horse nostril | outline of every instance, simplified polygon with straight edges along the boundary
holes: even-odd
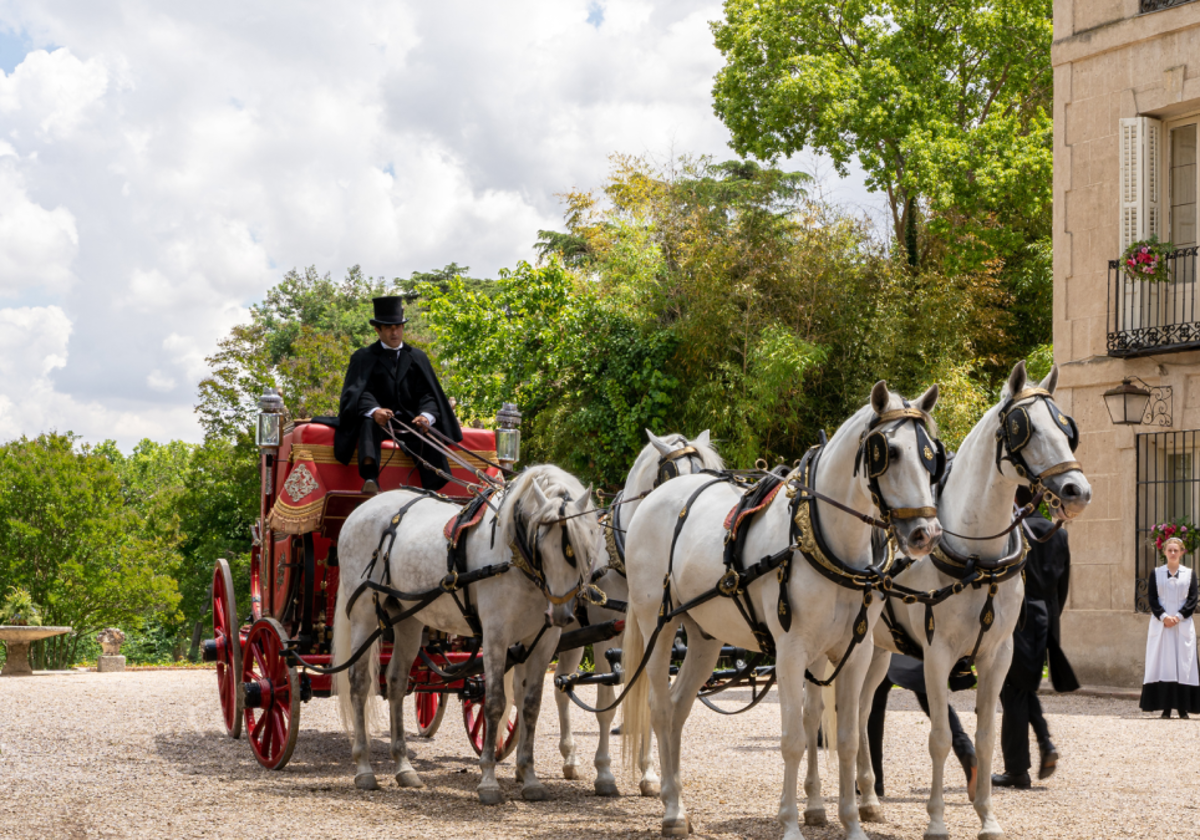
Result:
[[[1078,485],[1072,482],[1066,484],[1061,488],[1060,495],[1065,500],[1074,500],[1079,498],[1082,494]]]
[[[910,538],[910,542],[914,545],[919,547],[924,546],[928,538],[927,530],[923,528],[919,528],[914,530]]]

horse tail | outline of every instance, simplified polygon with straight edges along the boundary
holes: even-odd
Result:
[[[333,624],[333,639],[331,647],[331,664],[336,666],[352,657],[353,618],[345,612],[349,594],[346,586],[339,584]],[[365,662],[367,669],[367,684],[370,688],[364,702],[364,722],[367,738],[371,738],[374,721],[378,716],[376,705],[379,681],[381,644],[377,638],[359,663],[360,667]],[[332,693],[337,697],[339,716],[344,730],[352,735],[354,731],[353,694],[349,668],[336,673],[332,682]]]
[[[650,738],[650,722],[649,677],[643,673],[628,690],[621,708],[622,758],[627,773],[632,780],[640,777],[640,760],[646,749]],[[641,666],[643,657],[652,653],[644,648],[646,641],[636,614],[632,609],[628,613],[622,644],[622,670],[626,680],[633,678]]]

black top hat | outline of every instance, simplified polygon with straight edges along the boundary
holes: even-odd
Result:
[[[371,326],[396,325],[407,323],[408,319],[404,317],[403,308],[403,298],[398,296],[373,297],[375,318],[370,319]]]

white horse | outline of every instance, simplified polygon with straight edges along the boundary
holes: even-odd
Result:
[[[654,491],[636,512],[628,532],[629,612],[627,617],[623,669],[632,686],[623,706],[623,749],[627,767],[639,756],[652,724],[659,748],[664,806],[663,835],[686,836],[691,824],[681,798],[680,752],[682,728],[700,687],[709,678],[723,642],[756,651],[774,643],[780,696],[785,777],[778,816],[788,840],[801,840],[796,795],[799,762],[804,753],[803,717],[805,672],[819,661],[838,661],[837,702],[841,715],[837,726],[842,802],[839,812],[851,840],[865,840],[854,799],[854,760],[858,746],[857,703],[870,655],[869,647],[852,643],[865,637],[883,605],[862,588],[848,588],[852,580],[872,577],[864,569],[873,562],[872,527],[827,502],[818,503],[819,521],[804,533],[822,541],[809,555],[822,560],[822,573],[793,544],[793,519],[813,516],[806,490],[795,485],[796,473],[785,484],[789,492],[775,494],[745,533],[743,570],[761,558],[782,558],[785,564],[750,581],[728,570],[723,559],[726,515],[743,496],[737,488],[704,475],[679,477]],[[910,406],[879,381],[872,390],[870,404],[852,415],[823,447],[816,467],[810,459],[805,473],[816,492],[860,513],[873,510],[873,493],[882,516],[891,511],[891,531],[903,548],[918,556],[931,550],[940,535],[930,488],[930,442],[922,426],[938,398],[936,385]],[[668,686],[672,632],[660,633],[648,650],[644,650],[660,623],[660,607],[668,618],[681,604],[689,607],[679,615],[687,633],[688,652],[676,679]],[[719,580],[724,591],[763,618],[754,633],[732,597],[714,597],[702,603],[688,603],[711,593]],[[792,617],[788,631],[780,620],[782,582]],[[870,462],[867,471],[856,467],[864,453]]]
[[[938,500],[938,515],[945,528],[939,548],[893,577],[896,585],[923,593],[947,589],[965,578],[971,555],[982,576],[980,587],[969,586],[931,607],[934,626],[931,642],[926,633],[926,607],[920,602],[905,604],[900,596],[890,599],[897,629],[922,648],[932,730],[928,741],[933,769],[925,840],[948,838],[944,820],[943,769],[951,741],[947,709],[949,673],[959,659],[973,654],[978,677],[976,697],[978,782],[973,804],[982,822],[978,840],[998,840],[1004,835],[991,807],[991,770],[995,739],[994,710],[1013,655],[1012,637],[1025,595],[1020,569],[1026,550],[1018,528],[1012,529],[1014,495],[1019,484],[1046,490],[1051,509],[1064,521],[1077,517],[1091,501],[1091,487],[1071,454],[1078,435],[1073,423],[1052,401],[1059,374],[1055,366],[1040,384],[1028,383],[1023,360],[1013,368],[997,405],[991,408],[968,434],[959,449]],[[892,611],[874,629],[875,652],[860,696],[859,723],[864,745],[872,695],[886,674],[892,651],[901,652],[887,624]],[[862,819],[882,820],[869,754],[865,746],[857,758]],[[806,811],[820,809],[820,781],[811,763],[805,789],[809,797]],[[809,747],[816,744],[817,717],[810,713],[806,719]],[[956,535],[995,537],[989,540],[968,540]]]
[[[339,539],[340,577],[334,635],[334,662],[345,662],[379,626],[375,591],[365,591],[350,605],[351,596],[365,579],[404,593],[377,600],[391,619],[416,606],[415,612],[394,626],[394,648],[386,677],[390,707],[391,753],[399,786],[423,787],[408,759],[403,722],[403,704],[409,673],[426,626],[462,636],[482,635],[481,657],[485,668],[485,735],[478,795],[485,805],[504,801],[495,774],[497,736],[510,704],[504,689],[508,650],[519,641],[529,650],[528,658],[514,669],[513,682],[520,712],[516,775],[526,800],[541,800],[549,796],[533,770],[533,743],[544,678],[563,627],[572,620],[575,599],[586,587],[599,554],[601,530],[596,515],[578,515],[592,510],[590,489],[554,465],[529,466],[492,500],[500,512],[489,511],[464,537],[466,572],[448,572],[448,541],[442,530],[461,509],[455,504],[403,489],[376,496],[355,510],[344,525]],[[338,675],[336,687],[347,729],[352,726],[357,788],[378,788],[369,759],[366,702],[378,681],[378,641],[366,656]],[[390,524],[396,530],[392,547],[381,537]],[[458,603],[471,604],[476,621],[468,620]]]
[[[607,565],[598,567],[593,576],[596,585],[611,599],[624,602],[629,598],[624,561],[624,533],[643,495],[671,478],[705,469],[722,470],[724,463],[711,444],[708,429],[691,441],[679,433],[657,437],[647,429],[649,442],[640,452],[631,469],[623,490],[613,501],[613,512],[605,526],[605,554]],[[611,767],[609,748],[611,725],[616,713],[615,708],[597,713],[599,739],[594,761],[597,774],[594,787],[598,796],[617,796],[619,792]],[[560,751],[564,759],[563,774],[566,779],[578,779],[578,761],[570,721],[570,698],[563,692],[558,690],[555,694],[560,726]],[[650,759],[650,745],[647,741],[640,760],[641,776],[639,787],[642,796],[658,796],[661,786]],[[585,650],[581,647],[560,653],[555,673],[559,676],[574,674],[581,662]],[[602,645],[594,645],[595,674],[609,673],[612,669],[602,649],[622,647],[621,635]],[[588,620],[592,625],[623,618],[625,614],[588,604],[585,608]],[[612,686],[597,687],[597,707],[602,709],[612,704],[614,693]]]

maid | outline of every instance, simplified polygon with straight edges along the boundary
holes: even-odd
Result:
[[[1153,616],[1149,624],[1144,682],[1140,703],[1142,711],[1162,711],[1162,718],[1169,718],[1172,709],[1178,709],[1180,718],[1189,718],[1189,712],[1200,712],[1200,676],[1197,659],[1196,632],[1192,616],[1197,606],[1197,579],[1194,571],[1179,564],[1185,548],[1180,538],[1170,538],[1162,547],[1168,563],[1156,568],[1150,576],[1148,597]]]

